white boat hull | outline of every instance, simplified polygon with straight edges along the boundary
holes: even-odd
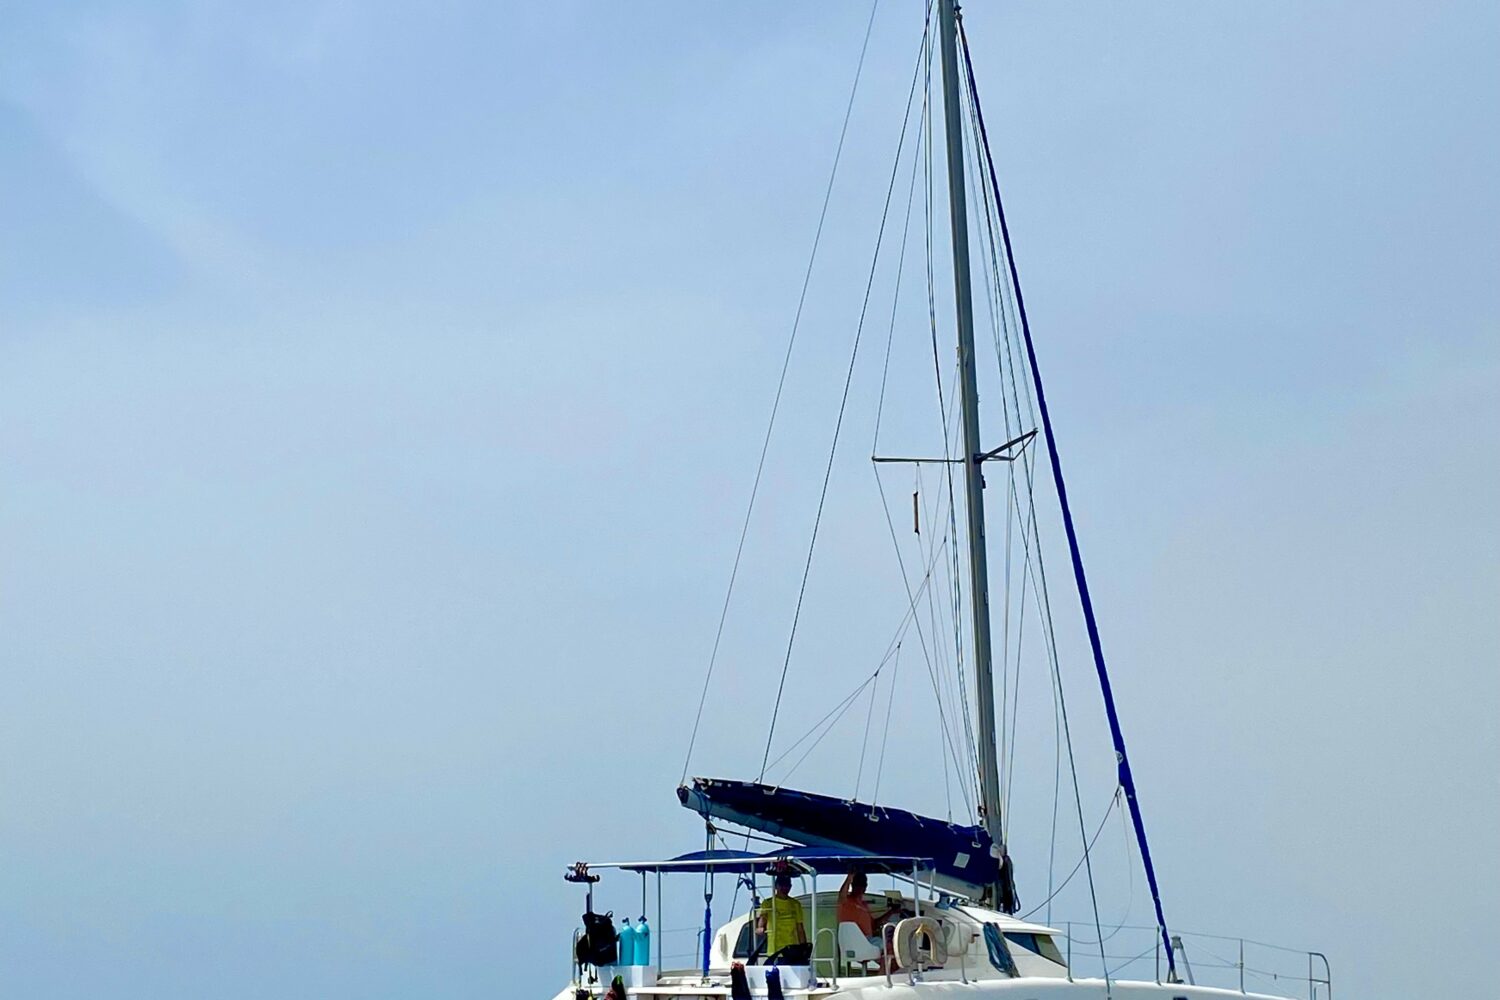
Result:
[[[838,985],[826,984],[810,990],[786,990],[785,996],[815,1000],[932,1000],[949,997],[978,998],[1003,998],[1007,1000],[1183,1000],[1286,1000],[1269,995],[1193,985],[1115,980],[1110,983],[1095,979],[1064,980],[1026,977],[1000,980],[909,982],[904,975],[896,975],[888,985],[884,978],[844,980]],[[731,994],[728,985],[659,985],[628,990],[630,1000],[723,1000]],[[575,1000],[575,988],[570,986],[557,994],[555,1000]],[[593,987],[592,998],[604,995],[605,983]],[[766,993],[753,991],[751,996],[764,997]]]

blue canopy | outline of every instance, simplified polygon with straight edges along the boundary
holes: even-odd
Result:
[[[926,859],[938,885],[976,899],[1001,879],[1001,864],[991,849],[992,839],[982,827],[960,825],[896,809],[756,783],[721,779],[694,778],[691,785],[678,788],[680,803],[701,814],[806,845],[793,850],[832,851],[828,857]]]

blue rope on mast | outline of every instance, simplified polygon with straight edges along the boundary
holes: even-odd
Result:
[[[959,40],[967,74],[971,101],[980,131],[979,140],[983,149],[1019,318],[1047,445],[1052,473],[1060,504],[1074,574],[1118,764],[1118,779],[1127,803],[1151,894],[1158,926],[1167,956],[1169,981],[1177,981],[1174,953],[1169,935],[1122,730],[1120,724],[1068,499],[1053,429],[1046,401],[1000,194],[998,179],[979,102],[966,35],[960,25]]]

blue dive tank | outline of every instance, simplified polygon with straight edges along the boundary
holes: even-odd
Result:
[[[626,966],[635,964],[635,954],[637,934],[636,930],[631,926],[630,920],[627,916],[618,935],[619,953],[616,965]]]
[[[651,965],[650,945],[651,939],[651,931],[644,913],[639,919],[635,932],[635,940],[634,965],[643,966]]]

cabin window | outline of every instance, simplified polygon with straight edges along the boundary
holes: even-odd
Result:
[[[1062,956],[1049,935],[1026,932],[1006,932],[1004,936],[1008,942],[1027,951],[1031,952],[1059,965],[1065,964]]]

